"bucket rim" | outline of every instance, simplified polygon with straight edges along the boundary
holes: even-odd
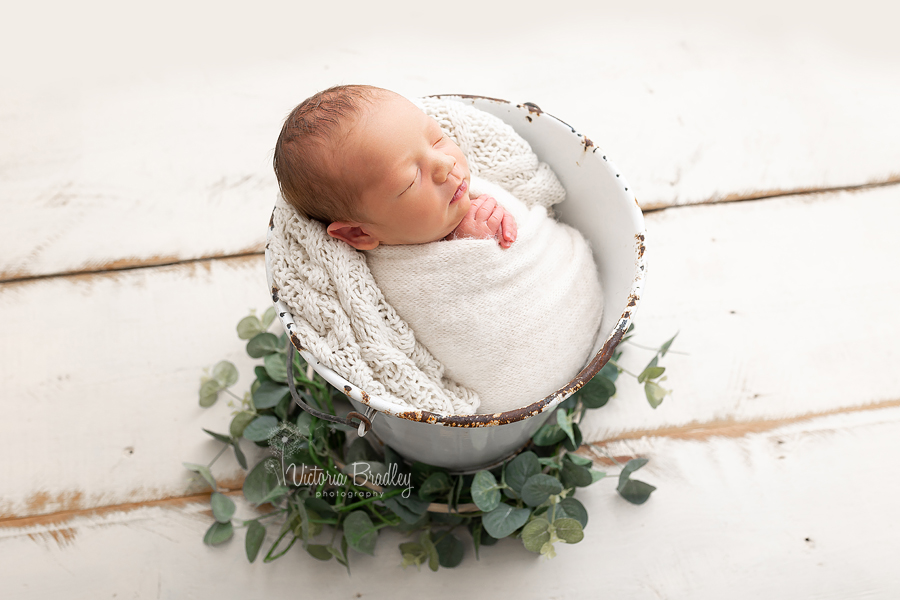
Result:
[[[630,207],[636,222],[640,225],[639,232],[634,235],[634,277],[626,305],[612,330],[597,353],[575,377],[559,389],[540,400],[523,407],[500,413],[464,415],[442,415],[424,410],[413,410],[367,392],[349,381],[321,362],[306,349],[293,331],[295,324],[290,310],[280,299],[271,268],[270,240],[274,226],[274,207],[268,225],[265,253],[266,278],[275,310],[290,341],[307,363],[329,383],[349,397],[378,411],[405,420],[462,428],[492,427],[518,422],[554,408],[589,382],[608,362],[627,331],[640,302],[645,276],[645,242],[646,230],[642,212],[635,198]],[[528,102],[517,104],[505,100],[484,96],[460,94],[438,94],[427,97],[455,100],[472,103],[478,101],[509,105],[528,114],[537,114],[554,120],[565,126],[579,141],[587,138],[566,122],[542,110],[535,104]],[[603,162],[619,176],[616,167],[604,155]]]

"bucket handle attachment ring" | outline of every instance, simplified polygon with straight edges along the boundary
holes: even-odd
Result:
[[[370,407],[366,412],[366,416],[355,411],[349,412],[346,417],[340,417],[319,410],[314,408],[302,400],[296,389],[296,385],[294,381],[293,365],[293,361],[296,350],[292,343],[288,343],[287,362],[287,376],[289,390],[293,400],[300,408],[316,418],[357,428],[358,437],[363,437],[371,428],[371,422],[376,411]],[[358,424],[353,421],[358,421]]]

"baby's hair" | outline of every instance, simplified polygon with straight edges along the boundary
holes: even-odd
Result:
[[[364,85],[339,85],[316,93],[294,108],[286,119],[275,146],[273,165],[283,198],[302,215],[327,223],[344,220],[353,220],[358,212],[354,204],[355,191],[339,180],[333,170],[328,168],[327,156],[335,151],[334,144],[336,138],[346,132],[347,126],[360,116],[363,106],[370,103],[379,95],[388,92],[380,88]]]

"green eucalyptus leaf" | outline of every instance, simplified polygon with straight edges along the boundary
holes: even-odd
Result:
[[[252,315],[242,318],[237,325],[237,332],[240,339],[248,340],[260,333],[264,332],[266,328],[262,324],[256,316]]]
[[[209,468],[205,465],[184,462],[183,466],[188,469],[201,475],[209,484],[215,491],[217,487],[215,480],[212,475]]]
[[[280,353],[276,353],[265,356],[264,361],[264,367],[268,376],[273,380],[282,383],[287,383],[287,368],[286,359],[284,355]]]
[[[660,355],[664,357],[665,355],[668,351],[672,343],[677,336],[678,334],[677,332],[675,335],[666,342],[660,347]]]
[[[347,548],[347,544],[345,536],[341,536],[341,548],[340,550],[331,546],[327,547],[328,551],[332,554],[339,563],[346,567],[349,575],[349,563],[346,556]]]
[[[216,521],[210,526],[205,535],[203,541],[206,545],[218,545],[230,539],[233,534],[233,527],[231,522],[223,523]]]
[[[232,445],[235,457],[237,461],[242,468],[246,470],[248,468],[248,464],[245,456],[240,447],[238,440],[234,440]]]
[[[504,538],[510,535],[526,523],[532,511],[526,508],[518,508],[505,504],[500,504],[496,509],[482,516],[482,524],[486,532],[492,537],[498,539]],[[486,544],[483,537],[480,544]]]
[[[521,492],[521,496],[523,500],[528,506],[535,507],[545,503],[551,495],[559,495],[564,489],[562,483],[557,479],[549,475],[543,474],[538,474],[529,478],[523,486]]]
[[[584,536],[582,525],[577,520],[570,518],[562,518],[554,521],[553,524],[557,537],[570,544],[574,544],[580,542]]]
[[[420,537],[420,544],[423,548],[428,558],[428,564],[430,569],[436,572],[439,567],[439,556],[436,548],[430,537],[430,533],[425,530]]]
[[[315,512],[328,518],[336,516],[338,514],[333,506],[323,499],[311,496],[304,499],[303,501],[308,510],[315,511]]]
[[[350,547],[358,551],[366,554],[373,555],[378,533],[367,513],[361,510],[357,510],[350,513],[343,522],[344,534]]]
[[[582,503],[575,498],[570,496],[560,501],[557,505],[557,518],[569,518],[577,520],[582,527],[586,527],[588,520],[588,513]]]
[[[580,466],[592,466],[594,462],[590,459],[574,453],[568,453],[564,456],[573,463]]]
[[[288,422],[288,411],[290,407],[291,400],[289,396],[284,396],[278,403],[273,410],[280,421],[284,422]]]
[[[278,420],[275,416],[267,415],[262,415],[255,418],[247,425],[243,432],[243,437],[251,441],[258,442],[263,442],[269,439],[278,426]]]
[[[260,358],[279,351],[279,339],[273,333],[264,332],[258,334],[251,338],[247,344],[246,349],[247,354],[253,358]]]
[[[238,381],[238,372],[235,366],[231,362],[222,360],[213,367],[212,374],[212,378],[220,383],[223,389],[229,387]]]
[[[568,489],[576,487],[586,487],[592,484],[593,480],[591,474],[590,469],[584,466],[577,465],[568,458],[564,458],[560,475],[564,487]]]
[[[489,512],[497,508],[501,500],[501,494],[494,476],[488,471],[484,470],[476,473],[471,486],[471,494],[473,501],[480,510],[485,512]]]
[[[422,563],[426,561],[428,557],[426,552],[422,545],[414,542],[409,542],[405,543],[401,543],[399,547],[402,557],[402,561],[401,565],[404,569],[409,566],[416,566],[418,569]]]
[[[308,438],[310,434],[310,430],[309,429],[312,422],[312,416],[305,411],[301,411],[297,417],[295,422],[299,432],[303,436]]]
[[[223,434],[216,433],[211,431],[204,428],[203,431],[205,432],[217,440],[223,442],[230,445],[232,441],[230,437]]]
[[[558,424],[554,422],[555,423],[546,423],[539,428],[537,432],[532,437],[533,443],[538,446],[551,446],[558,443],[567,437],[565,431],[560,428]]]
[[[605,472],[602,472],[594,469],[590,469],[592,479],[592,483],[599,481],[607,476]]]
[[[617,379],[619,373],[619,369],[615,365],[609,362],[600,369],[598,375],[604,377],[610,381],[614,383]]]
[[[255,366],[254,369],[254,373],[256,377],[257,381],[261,382],[266,381],[271,381],[271,379],[266,372],[264,366]]]
[[[249,562],[253,563],[258,554],[266,535],[266,529],[259,521],[254,520],[249,523],[246,534],[245,543],[245,550]]]
[[[539,553],[544,544],[550,541],[551,536],[549,531],[550,523],[544,518],[537,518],[526,524],[522,531],[521,538],[526,549],[535,553]]]
[[[394,496],[383,500],[384,505],[396,515],[400,517],[406,524],[415,524],[421,519],[422,515],[415,513],[398,501],[397,496]]]
[[[261,321],[262,326],[266,329],[268,329],[274,320],[276,316],[276,312],[274,306],[269,306],[263,314]]]
[[[229,429],[230,435],[236,439],[242,437],[244,430],[256,417],[254,413],[242,411],[236,414],[232,420]]]
[[[638,376],[638,383],[643,383],[649,379],[649,373],[655,368],[656,368],[659,356],[657,354],[648,364],[644,369]]]
[[[650,381],[647,381],[644,386],[647,399],[652,408],[657,408],[661,403],[668,392],[663,388],[654,382]]]
[[[223,388],[218,381],[213,378],[202,383],[199,392],[199,405],[205,408],[213,405],[217,400],[219,391]]]
[[[243,484],[243,493],[248,502],[255,505],[259,504],[275,489],[279,486],[280,480],[280,465],[277,459],[273,457],[269,457],[259,462],[247,475]]]
[[[210,502],[214,518],[221,523],[229,522],[234,514],[236,507],[234,502],[227,496],[218,492],[213,492],[210,499]]]
[[[426,514],[430,502],[422,500],[414,494],[410,493],[408,497],[404,497],[403,494],[394,497],[401,504],[409,510],[414,513],[421,516]]]
[[[649,498],[651,493],[657,488],[642,481],[629,479],[624,484],[618,487],[619,494],[630,503],[639,505],[644,503]]]
[[[457,566],[462,562],[464,555],[464,545],[458,538],[449,533],[441,534],[441,535],[435,544],[435,548],[439,558],[439,566],[446,568],[453,568]]]
[[[290,492],[290,489],[282,485],[278,485],[267,493],[259,502],[258,504],[273,503],[284,496]]]
[[[331,551],[329,551],[328,547],[324,545],[308,544],[306,547],[307,552],[312,556],[317,559],[321,561],[327,561],[331,559],[333,555]]]
[[[529,478],[541,472],[541,464],[536,454],[530,451],[526,451],[521,453],[507,464],[505,470],[505,480],[507,485],[517,493],[521,492],[522,487]]]
[[[646,465],[649,459],[645,458],[637,458],[629,460],[620,472],[618,486],[622,487],[629,478],[631,474]]]
[[[572,423],[572,428],[574,436],[574,439],[570,439],[566,436],[563,440],[563,444],[565,448],[571,452],[576,452],[581,445],[583,440],[581,431],[579,427],[576,423]]]
[[[447,493],[451,488],[451,483],[450,479],[446,473],[441,471],[430,474],[420,486],[418,492],[419,498],[430,502],[442,495]]]
[[[561,428],[572,443],[575,444],[575,440],[573,428],[573,424],[568,415],[564,410],[557,410],[556,415],[557,425]]]
[[[603,407],[616,392],[615,383],[599,372],[595,377],[588,381],[580,391],[580,395],[582,403],[586,408],[593,409]]]

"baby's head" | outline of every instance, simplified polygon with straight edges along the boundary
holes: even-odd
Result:
[[[469,168],[460,148],[444,134],[437,123],[405,98],[387,90],[373,87],[352,85],[334,87],[314,95],[295,108],[288,116],[275,147],[274,167],[283,196],[300,214],[326,223],[328,234],[361,250],[373,249],[380,244],[416,244],[440,240],[454,230],[469,210]]]

